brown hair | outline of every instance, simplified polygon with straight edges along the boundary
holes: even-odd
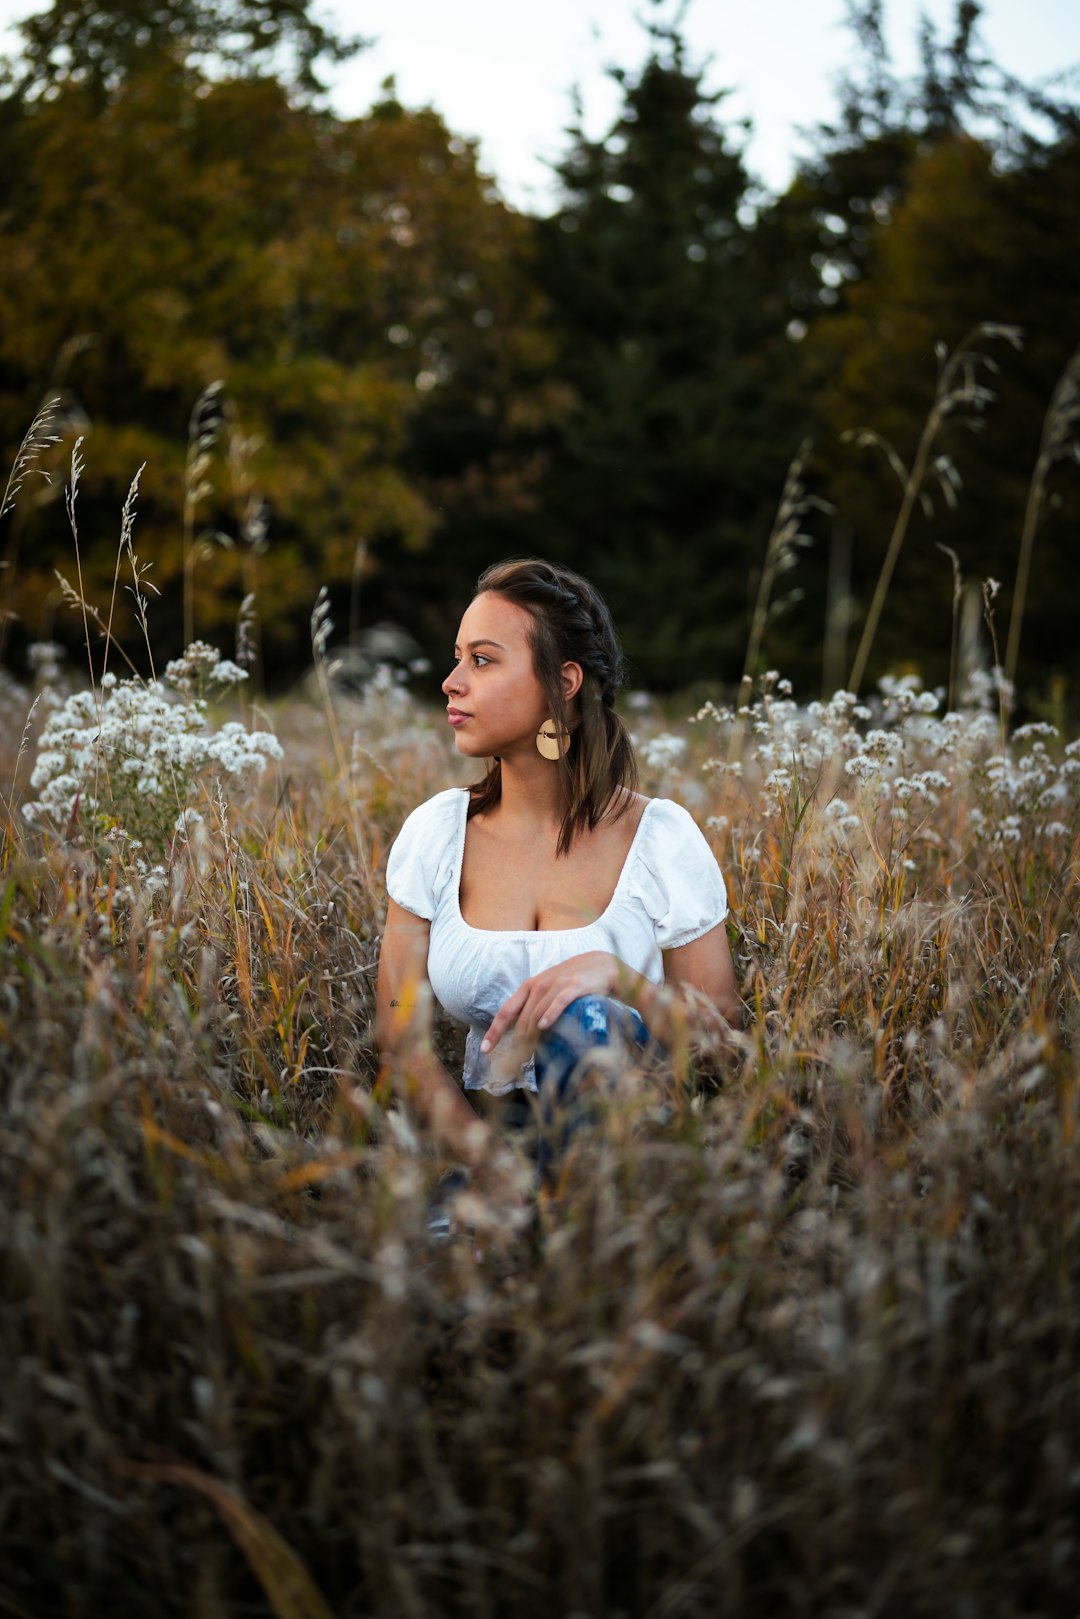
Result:
[[[625,677],[625,662],[611,615],[601,596],[587,580],[562,566],[535,558],[497,563],[480,575],[475,594],[493,592],[528,612],[531,619],[530,643],[534,670],[546,694],[557,729],[570,731],[570,746],[558,766],[563,778],[565,808],[556,853],[565,854],[580,831],[593,829],[612,809],[622,814],[637,783],[637,766],[629,734],[613,704]],[[496,758],[484,779],[471,788],[469,816],[492,809],[501,798],[501,764]],[[571,725],[573,710],[564,697],[561,670],[566,661],[580,664],[584,679],[576,698],[577,724]]]

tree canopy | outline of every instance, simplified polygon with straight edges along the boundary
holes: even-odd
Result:
[[[824,600],[828,559],[841,552],[853,634],[865,610],[901,499],[895,469],[880,449],[857,448],[848,435],[870,428],[911,468],[945,354],[983,323],[1015,329],[1019,350],[997,338],[983,342],[985,398],[951,413],[941,426],[875,649],[873,670],[908,661],[934,680],[946,678],[953,590],[952,552],[974,589],[988,576],[1003,583],[998,612],[1008,615],[1018,546],[1042,422],[1060,374],[1080,340],[1080,303],[1073,266],[1077,249],[1080,135],[1075,106],[1058,91],[1021,85],[991,61],[980,41],[976,0],[958,0],[954,33],[943,42],[924,24],[919,71],[909,83],[895,78],[883,49],[880,0],[851,5],[862,54],[842,88],[840,118],[821,131],[819,145],[776,208],[770,225],[794,245],[791,278],[801,328],[804,384],[813,400],[818,484],[838,514],[806,568],[811,599]],[[1044,678],[1070,661],[1056,581],[1076,510],[1075,482],[1060,465],[1043,519],[1041,590],[1027,603],[1032,639],[1041,644]],[[809,650],[820,631],[806,614],[797,630]]]
[[[752,620],[761,657],[810,687],[841,682],[870,623],[868,679],[899,662],[943,681],[950,661],[954,566],[973,584],[993,575],[1004,634],[1023,529],[1036,564],[1025,592],[1020,685],[1036,705],[1052,680],[1080,678],[1061,580],[1067,569],[1079,502],[1068,408],[1056,438],[1042,430],[1047,405],[1080,342],[1080,124],[1062,86],[1022,86],[992,63],[980,41],[978,0],[959,0],[951,32],[923,31],[918,73],[900,79],[885,50],[882,0],[851,0],[855,53],[836,108],[783,196],[764,201],[745,165],[741,135],[675,25],[651,23],[641,66],[615,70],[623,104],[602,138],[572,126],[558,170],[562,199],[548,218],[516,213],[435,111],[404,108],[391,87],[364,118],[339,118],[315,97],[316,66],[354,48],[296,0],[62,0],[26,23],[0,106],[0,438],[12,455],[42,398],[60,398],[65,445],[51,448],[59,475],[76,433],[86,435],[78,517],[86,589],[109,594],[127,485],[143,462],[136,543],[159,590],[158,631],[169,651],[190,628],[224,636],[242,597],[257,589],[269,659],[282,674],[302,659],[311,602],[326,583],[337,615],[393,616],[437,653],[476,573],[496,556],[531,551],[579,564],[610,597],[639,682],[663,687],[739,678]],[[41,487],[6,515],[1,590],[19,640],[59,630],[71,539]],[[783,549],[785,613],[759,589],[776,574],[774,520],[789,464],[797,454],[801,481],[787,486],[812,544]],[[923,430],[948,354],[972,341],[973,387]],[[926,471],[895,559],[887,562],[903,494],[896,474],[922,457]],[[879,624],[870,605],[884,568],[892,579]],[[1032,505],[1031,471],[1052,440]]]
[[[677,32],[654,25],[649,56],[639,74],[616,73],[625,101],[613,128],[597,142],[575,129],[560,168],[564,203],[540,228],[541,274],[558,318],[556,370],[573,401],[554,448],[545,494],[554,532],[550,542],[571,555],[588,551],[598,581],[615,604],[633,663],[652,678],[675,684],[719,665],[730,667],[745,642],[748,577],[768,530],[768,512],[796,437],[782,407],[782,370],[770,341],[788,318],[779,301],[763,297],[747,195],[749,179],[737,141],[718,115],[721,97],[707,91]]]
[[[310,93],[323,88],[315,69],[320,60],[338,64],[363,47],[360,38],[346,36],[313,13],[310,0],[56,0],[47,10],[33,14],[15,26],[23,44],[13,77],[23,95],[37,95],[69,84],[91,90],[98,99],[115,92],[129,77],[152,67],[164,57],[183,60],[205,70],[216,68],[230,73],[259,74],[275,69],[295,88]]]
[[[184,571],[186,503],[194,531],[226,536],[233,546],[195,570],[201,628],[220,630],[246,591],[235,482],[259,490],[271,541],[258,567],[263,614],[284,651],[295,657],[306,634],[306,616],[294,611],[325,583],[346,585],[366,548],[372,567],[421,548],[434,528],[442,498],[440,470],[408,465],[412,419],[465,368],[498,411],[515,369],[515,351],[535,345],[539,300],[519,268],[526,226],[490,190],[468,145],[453,138],[434,112],[408,113],[390,98],[362,120],[341,120],[294,104],[272,77],[208,81],[168,58],[130,77],[104,109],[80,86],[28,108],[8,127],[2,154],[7,177],[0,241],[0,420],[5,441],[17,443],[28,403],[53,392],[88,430],[80,505],[89,579],[104,589],[114,567],[116,521],[130,477],[144,461],[138,531],[153,583],[175,601]],[[48,617],[57,595],[52,568],[71,551],[54,513],[30,512],[12,602],[30,627]],[[195,399],[219,381],[231,414],[207,440],[211,453],[194,501],[185,431]],[[160,614],[166,638],[181,628],[170,608]],[[246,444],[242,477],[228,446]]]

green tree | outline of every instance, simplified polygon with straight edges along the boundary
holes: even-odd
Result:
[[[993,339],[978,344],[991,361],[972,374],[994,397],[959,408],[944,421],[935,441],[930,476],[895,576],[891,603],[880,628],[873,669],[913,661],[932,679],[944,679],[948,671],[953,580],[950,563],[935,542],[950,546],[975,586],[990,575],[1003,583],[1001,651],[1030,479],[1037,455],[1042,421],[1057,379],[1080,339],[1080,302],[1074,269],[1080,246],[1080,141],[1065,142],[1036,161],[1002,171],[991,148],[961,133],[928,146],[913,162],[904,199],[880,239],[874,272],[851,286],[846,310],[810,339],[831,374],[819,397],[830,495],[857,535],[853,582],[859,601],[866,603],[900,497],[896,478],[881,454],[839,443],[843,430],[868,426],[888,440],[909,466],[935,388],[939,343],[951,349],[982,321],[1002,322],[1023,332],[1021,352]],[[1063,465],[1056,468],[1039,543],[1040,559],[1028,610],[1026,685],[1039,686],[1055,668],[1080,676],[1062,578],[1067,577],[1080,496],[1080,481]]]
[[[178,54],[191,65],[257,75],[276,69],[298,90],[310,93],[322,89],[315,66],[322,59],[340,63],[362,47],[361,39],[345,36],[314,15],[310,0],[56,0],[48,9],[32,15],[16,25],[22,48],[10,74],[21,95],[35,96],[62,86],[80,84],[101,100],[114,92],[126,79]]]
[[[88,425],[80,509],[85,572],[97,600],[110,593],[120,509],[131,475],[144,462],[136,547],[165,597],[157,618],[165,640],[179,636],[186,539],[210,529],[240,543],[194,567],[197,630],[222,632],[256,571],[250,548],[268,524],[269,549],[257,562],[257,582],[277,661],[301,654],[310,604],[323,582],[347,594],[363,557],[377,604],[382,581],[408,573],[401,560],[428,543],[446,499],[468,472],[481,489],[488,477],[482,454],[444,470],[415,453],[415,423],[462,374],[484,366],[497,413],[514,385],[517,351],[529,352],[538,302],[517,260],[528,230],[477,171],[475,153],[431,112],[408,113],[390,96],[365,119],[341,120],[295,101],[271,78],[207,79],[183,62],[166,57],[127,78],[103,105],[88,86],[68,84],[53,96],[10,103],[0,139],[4,202],[0,229],[0,441],[14,448],[43,393],[62,393],[71,416]],[[53,566],[70,571],[70,543],[60,513],[21,506],[10,520],[21,563],[2,581],[31,635],[50,627],[58,602]],[[193,401],[220,379],[230,415],[202,414],[209,465],[185,483],[185,429]],[[257,522],[242,521],[257,496]]]
[[[608,135],[594,142],[576,128],[568,154],[558,166],[565,200],[541,229],[542,273],[556,313],[559,352],[555,371],[574,401],[557,441],[546,493],[549,549],[582,561],[609,595],[639,677],[668,685],[738,673],[746,640],[749,577],[759,562],[786,463],[798,434],[780,405],[778,350],[769,341],[785,324],[788,312],[759,283],[745,165],[716,111],[722,96],[705,90],[703,73],[689,65],[678,27],[653,24],[649,58],[639,73],[615,72],[625,99]]]
[[[1026,334],[1022,354],[992,342],[987,347],[1002,376],[981,375],[999,396],[968,431],[957,412],[936,439],[933,459],[961,484],[944,492],[935,473],[924,493],[937,512],[931,520],[919,501],[877,637],[870,675],[893,663],[917,664],[929,678],[945,680],[951,659],[952,565],[934,542],[951,546],[969,578],[993,576],[1009,586],[1043,411],[1080,331],[1074,267],[1076,247],[1075,156],[1080,129],[1075,108],[1057,87],[1023,86],[990,59],[979,37],[977,0],[960,0],[945,38],[923,24],[918,72],[907,82],[896,77],[884,46],[882,0],[853,0],[848,12],[858,48],[837,109],[790,189],[759,221],[759,235],[786,264],[787,295],[801,363],[801,386],[813,404],[814,480],[837,511],[801,570],[808,602],[788,629],[785,663],[808,673],[821,649],[823,626],[843,616],[830,614],[829,598],[850,597],[852,644],[825,650],[830,678],[845,678],[902,495],[885,457],[840,440],[849,429],[873,428],[910,464],[936,388],[939,343],[950,349],[981,321],[1019,326]],[[1039,603],[1040,583],[1031,602],[1042,679],[1066,648],[1057,591]],[[1050,563],[1067,483],[1059,466],[1040,553]],[[999,599],[1003,620],[1010,606],[1007,590]]]
[[[884,0],[848,0],[847,13],[854,49],[850,67],[839,82],[837,113],[818,128],[811,153],[800,163],[794,183],[765,215],[782,230],[790,255],[790,292],[794,316],[806,322],[844,310],[847,289],[873,270],[878,244],[905,194],[913,162],[936,143],[965,133],[986,144],[1001,167],[1035,162],[1078,132],[1076,105],[1058,87],[1023,84],[989,58],[977,27],[984,8],[979,0],[957,0],[951,34],[943,41],[926,18],[919,29],[919,70],[906,81],[894,72],[884,35]]]

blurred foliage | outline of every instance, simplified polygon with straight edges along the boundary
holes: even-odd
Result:
[[[244,514],[254,491],[259,499],[257,579],[262,614],[280,656],[299,658],[308,613],[320,584],[348,584],[367,543],[376,553],[387,536],[404,555],[427,541],[442,497],[440,472],[426,480],[404,464],[412,416],[428,393],[460,366],[469,370],[476,416],[500,412],[506,377],[541,354],[540,299],[521,272],[528,228],[489,191],[469,146],[452,138],[434,112],[407,113],[390,97],[363,119],[345,122],[291,103],[284,87],[271,78],[209,80],[166,58],[129,78],[103,109],[80,87],[22,108],[2,130],[7,202],[0,220],[0,437],[17,444],[30,402],[45,394],[61,397],[69,430],[88,433],[82,503],[84,573],[96,600],[107,594],[116,556],[119,511],[130,476],[145,461],[138,525],[139,550],[159,591],[176,595],[182,564],[181,512],[188,497],[194,533],[229,539],[233,549],[197,566],[199,631],[222,635],[253,575],[242,565]],[[70,573],[71,539],[57,513],[19,509],[8,543],[22,554],[4,584],[30,634],[47,633],[57,600],[53,566]],[[220,378],[230,413],[201,411],[198,426],[208,460],[196,487],[185,475],[185,427],[194,400]],[[170,620],[179,639],[179,616],[161,612],[167,651]]]
[[[838,444],[843,428],[873,425],[909,463],[937,376],[936,343],[953,347],[991,310],[1023,333],[1020,352],[997,340],[983,345],[993,369],[983,373],[993,396],[949,417],[935,445],[942,477],[933,476],[894,581],[895,595],[879,639],[877,667],[895,667],[915,646],[926,673],[943,679],[951,619],[952,568],[934,541],[955,549],[961,570],[975,590],[989,576],[1003,582],[999,619],[1007,613],[1029,485],[1052,389],[1080,335],[1080,317],[1074,268],[1080,248],[1080,143],[1071,143],[1039,166],[998,172],[988,145],[960,132],[926,148],[914,158],[890,228],[882,233],[876,274],[853,283],[842,314],[813,332],[810,343],[828,377],[818,397],[823,420],[832,431],[822,442],[830,495],[855,533],[851,583],[858,601],[868,594],[898,498],[897,481],[882,455]],[[1067,598],[1061,589],[1080,516],[1080,481],[1059,467],[1039,532],[1036,586],[1029,599],[1026,644],[1047,674],[1071,656]]]
[[[921,493],[908,546],[897,569],[870,671],[913,665],[934,681],[947,678],[954,579],[949,546],[977,604],[983,579],[1000,580],[999,623],[1007,618],[1028,491],[1051,394],[1080,339],[1080,306],[1075,269],[1080,238],[1080,117],[1061,92],[1020,84],[986,57],[977,30],[980,5],[958,0],[953,35],[943,42],[923,23],[920,70],[908,83],[895,79],[885,51],[881,0],[864,0],[850,8],[860,54],[841,90],[838,119],[820,132],[819,148],[760,225],[789,244],[789,294],[802,342],[803,386],[812,403],[818,486],[836,508],[836,518],[803,571],[809,595],[824,611],[803,613],[793,627],[804,659],[817,653],[826,617],[841,645],[832,649],[834,678],[851,665],[842,621],[857,634],[902,495],[886,457],[841,441],[843,435],[872,428],[910,468],[945,356],[982,322],[1018,328],[1022,350],[989,344],[991,397],[947,422],[933,450],[938,469]],[[1021,684],[1030,703],[1064,674],[1075,688],[1079,669],[1064,616],[1060,579],[1080,509],[1078,479],[1059,464],[1040,518],[1036,590],[1029,596]]]
[[[856,47],[836,108],[782,198],[761,197],[677,24],[650,23],[648,59],[638,71],[616,70],[623,106],[600,140],[572,127],[558,171],[563,198],[550,219],[515,213],[434,111],[404,109],[390,85],[365,118],[342,120],[313,100],[314,64],[355,46],[316,23],[299,0],[146,0],[114,6],[67,0],[26,21],[0,108],[0,442],[10,458],[43,397],[60,399],[62,445],[52,449],[55,499],[74,436],[87,434],[80,514],[83,587],[98,602],[111,590],[127,483],[144,461],[136,546],[164,600],[155,608],[164,651],[180,649],[185,557],[194,593],[192,630],[224,640],[243,595],[257,593],[268,670],[280,680],[304,660],[309,608],[325,583],[339,628],[392,617],[438,655],[477,573],[496,556],[533,551],[574,562],[598,580],[623,630],[637,682],[661,688],[739,677],[751,619],[765,626],[760,654],[811,690],[846,679],[901,502],[894,465],[843,436],[870,429],[910,468],[945,354],[982,322],[1022,329],[1021,351],[989,341],[994,397],[942,424],[871,651],[869,675],[900,663],[946,678],[957,567],[977,600],[983,578],[998,578],[1001,641],[1044,411],[1079,339],[1080,117],[1061,89],[1020,85],[985,55],[976,0],[961,0],[946,38],[923,26],[918,72],[898,79],[885,48],[882,0],[853,0],[848,13]],[[1023,698],[1036,709],[1080,674],[1061,589],[1080,491],[1062,450],[1038,508],[1019,675]],[[52,570],[73,571],[68,527],[40,483],[5,518],[2,608],[17,615],[7,645],[51,634],[77,639]],[[808,437],[798,508],[813,544],[788,550],[792,573],[768,601],[760,588],[786,469]],[[977,612],[967,614],[970,656],[978,651]]]
[[[50,7],[14,25],[23,45],[13,78],[21,93],[32,95],[74,85],[85,86],[103,100],[127,79],[179,50],[186,60],[215,63],[235,72],[261,72],[273,67],[286,74],[293,89],[306,94],[322,88],[314,67],[321,57],[337,64],[361,49],[362,41],[342,35],[313,15],[309,0],[55,0]]]
[[[791,355],[778,354],[773,340],[788,318],[781,299],[761,297],[761,264],[748,203],[749,175],[698,73],[687,64],[679,33],[653,25],[653,53],[639,77],[617,74],[625,98],[619,118],[605,139],[593,142],[578,128],[559,170],[566,202],[541,228],[542,274],[560,323],[557,368],[573,391],[575,406],[560,426],[547,487],[553,546],[569,560],[588,546],[590,571],[611,601],[633,664],[648,680],[674,686],[711,669],[730,667],[746,643],[747,576],[758,538],[764,536],[796,431],[781,386]]]

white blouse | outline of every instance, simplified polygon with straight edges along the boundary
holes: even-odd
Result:
[[[536,1090],[532,1059],[523,1065],[519,1080],[488,1084],[488,1059],[478,1047],[498,1008],[528,978],[577,954],[605,949],[656,985],[664,982],[662,952],[685,945],[713,929],[728,913],[726,889],[716,859],[690,813],[671,799],[648,799],[609,904],[599,917],[580,927],[555,930],[489,930],[472,927],[460,914],[459,893],[469,800],[468,789],[450,788],[427,800],[408,816],[392,848],[387,867],[388,894],[400,907],[430,922],[428,976],[435,997],[450,1016],[468,1026],[464,1073],[464,1089],[509,1090],[518,1084]]]

